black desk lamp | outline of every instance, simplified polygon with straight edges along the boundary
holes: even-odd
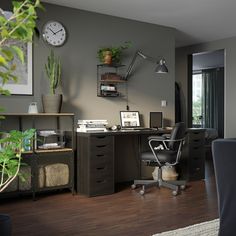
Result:
[[[159,60],[157,60],[151,57],[144,54],[140,51],[136,51],[136,52],[129,66],[125,75],[124,79],[127,80],[130,75],[131,72],[133,68],[135,62],[138,56],[139,56],[144,59],[148,60],[157,64],[157,66],[155,70],[156,73],[168,73],[168,69],[165,64],[165,59],[163,58]]]

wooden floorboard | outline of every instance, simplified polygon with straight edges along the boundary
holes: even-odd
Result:
[[[119,191],[111,195],[89,198],[79,195],[72,196],[70,192],[63,192],[40,195],[37,201],[33,201],[28,197],[23,197],[5,200],[0,199],[0,212],[11,215],[13,226],[13,236],[47,236],[51,235],[60,236],[72,236],[76,235],[87,236],[93,235],[100,236],[119,236],[123,235],[146,236],[152,235],[156,233],[178,228],[205,221],[214,219],[218,217],[216,191],[214,175],[211,165],[207,165],[206,179],[200,181],[190,182],[188,188],[180,195],[173,197],[170,190],[164,188],[158,189],[154,187],[149,190],[144,197],[140,196],[137,190],[131,190],[129,186],[120,186]]]

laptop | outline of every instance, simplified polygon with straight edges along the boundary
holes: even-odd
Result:
[[[120,115],[121,129],[124,130],[151,130],[151,128],[149,128],[141,127],[140,118],[140,116],[139,111],[120,111]]]

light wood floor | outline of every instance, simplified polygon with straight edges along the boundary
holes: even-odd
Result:
[[[23,197],[5,200],[0,199],[0,212],[11,215],[13,226],[13,236],[51,236],[75,236],[73,235],[88,236],[92,235],[101,236],[130,236],[147,236],[152,234],[214,219],[218,217],[217,208],[216,188],[212,166],[208,162],[206,176],[206,180],[197,181],[189,183],[189,187],[179,196],[173,197],[170,190],[164,188],[158,189],[154,187],[149,190],[144,197],[139,196],[138,190],[131,190],[129,186],[120,186],[118,192],[111,195],[89,198],[79,195],[72,196],[70,192],[60,192],[41,195],[37,201],[33,201],[28,197]]]

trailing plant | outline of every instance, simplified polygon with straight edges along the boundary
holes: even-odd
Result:
[[[99,48],[98,52],[97,50],[97,55],[101,63],[102,62],[103,64],[104,60],[104,52],[109,51],[111,52],[112,56],[112,61],[113,63],[117,63],[117,64],[121,63],[121,61],[123,50],[127,49],[131,46],[131,42],[129,41],[127,42],[126,42],[122,45],[114,47],[115,46],[103,47]]]
[[[23,132],[19,131],[13,130],[6,134],[2,134],[6,136],[0,139],[0,148],[1,146],[0,153],[0,192],[2,192],[16,177],[19,173],[21,164],[22,154],[25,150],[30,144],[25,142],[27,140],[32,140],[34,136],[35,132],[35,130],[34,129],[30,129]]]
[[[14,58],[17,57],[23,64],[25,55],[21,47],[17,46],[19,42],[26,43],[32,41],[33,33],[35,32],[37,15],[36,10],[39,8],[43,9],[40,0],[25,0],[21,1],[13,1],[13,13],[8,17],[6,17],[5,12],[0,9],[0,95],[11,95],[8,90],[4,89],[4,85],[9,81],[18,82],[18,77],[14,73],[16,66],[14,63]],[[13,130],[6,134],[2,133],[4,137],[0,139],[1,148],[0,151],[0,192],[4,190],[16,177],[19,173],[21,162],[21,156],[24,149],[24,140],[30,140],[34,135],[35,130],[31,129],[23,132]],[[1,120],[5,117],[0,116]]]
[[[47,64],[45,64],[45,67],[46,73],[48,77],[50,84],[50,92],[51,94],[55,94],[55,91],[61,81],[61,64],[60,59],[55,56],[53,50],[51,50],[51,52],[47,59]]]

